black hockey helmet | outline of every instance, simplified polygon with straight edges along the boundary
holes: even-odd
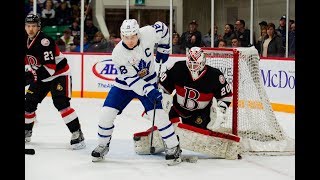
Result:
[[[40,28],[41,24],[41,21],[38,15],[34,14],[28,14],[25,19],[25,23],[37,23],[37,24]]]

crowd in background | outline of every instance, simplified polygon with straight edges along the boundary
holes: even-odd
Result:
[[[255,46],[259,53],[263,57],[284,57],[286,49],[286,16],[281,16],[279,20],[279,25],[277,26],[272,22],[267,23],[266,21],[259,22],[260,28],[260,36],[256,39],[253,40],[254,44],[250,44],[250,30],[246,28],[245,21],[241,19],[236,20],[234,24],[225,24],[223,33],[218,31],[219,28],[214,24],[214,41],[213,46],[218,48],[239,47],[244,47]],[[173,54],[181,54],[185,53],[187,49],[195,46],[202,47],[211,47],[211,27],[208,31],[204,36],[200,31],[197,30],[198,25],[197,21],[193,20],[189,24],[187,31],[183,32],[181,36],[178,33],[174,32],[172,38],[173,50]],[[288,57],[295,57],[295,20],[289,20],[288,47]]]
[[[41,19],[41,27],[44,28],[52,26],[56,26],[67,27],[63,31],[61,35],[56,40],[56,42],[62,52],[80,52],[80,23],[81,9],[80,11],[81,4],[81,0],[37,0],[37,13]],[[117,41],[116,40],[115,34],[110,34],[109,39],[105,38],[103,34],[98,27],[94,25],[92,18],[92,8],[88,5],[89,1],[86,0],[84,9],[85,13],[84,38],[84,51],[89,52],[112,52],[113,48],[114,48]],[[25,15],[33,12],[33,0],[25,0]]]
[[[286,16],[281,16],[278,22],[269,22],[263,21],[259,23],[260,27],[260,36],[257,38],[254,37],[253,44],[250,44],[250,30],[247,28],[244,20],[239,19],[234,22],[225,24],[223,28],[223,32],[219,30],[218,26],[214,25],[214,47],[222,48],[235,47],[242,47],[255,46],[261,57],[285,57],[286,48],[288,48],[288,57],[295,57],[295,20],[289,20],[288,47],[286,47]],[[67,52],[80,52],[80,0],[37,0],[37,14],[41,17],[42,23],[42,27],[49,26],[67,26],[60,37],[56,41],[62,51]],[[92,9],[88,4],[88,0],[85,0],[85,16],[86,16],[84,28],[84,43],[83,52],[111,52],[115,46],[119,41],[117,35],[111,32],[109,39],[105,38],[102,32],[94,24],[92,20]],[[203,47],[211,47],[211,28],[205,33],[200,32],[198,29],[198,23],[195,19],[188,24],[188,29],[180,35],[173,29],[172,44],[172,54],[185,54],[187,50],[194,46]],[[25,0],[25,14],[33,13],[33,0]]]

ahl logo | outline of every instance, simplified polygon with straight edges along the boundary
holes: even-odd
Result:
[[[107,60],[103,60],[94,64],[92,68],[92,72],[98,77],[105,80],[114,81],[117,74],[118,74],[114,64],[112,63],[112,59],[105,59]]]

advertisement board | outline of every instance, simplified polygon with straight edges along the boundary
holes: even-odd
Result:
[[[117,74],[117,70],[114,65],[111,58],[111,54],[83,54],[83,60],[81,60],[81,55],[77,54],[67,54],[68,59],[71,67],[73,80],[73,96],[78,97],[105,98],[108,92],[113,85]],[[290,112],[294,113],[295,97],[295,62],[291,61],[272,59],[273,60],[260,59],[260,69],[261,79],[267,94],[275,110]],[[185,60],[185,57],[171,55],[167,62],[163,64],[161,70],[164,71],[173,64],[177,61]],[[159,68],[158,64],[156,62],[156,70]]]

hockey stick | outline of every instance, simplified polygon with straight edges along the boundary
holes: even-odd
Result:
[[[25,154],[30,155],[34,155],[35,154],[35,150],[33,149],[25,149]]]
[[[155,100],[154,105],[154,110],[152,122],[151,133],[150,149],[150,153],[153,154],[154,154],[155,150],[155,147],[153,147],[153,135],[155,119],[156,109],[156,104],[157,104]],[[157,85],[158,85],[160,78],[161,69],[162,63],[162,59],[160,59],[159,68],[157,76]]]

